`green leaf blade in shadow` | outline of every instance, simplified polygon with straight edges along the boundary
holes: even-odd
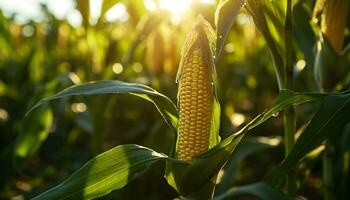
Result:
[[[269,173],[266,178],[266,181],[274,187],[278,188],[282,183],[286,174],[310,151],[320,145],[321,145],[324,140],[330,137],[333,137],[340,133],[343,128],[350,120],[349,116],[350,110],[350,93],[349,92],[345,93],[337,94],[332,94],[326,97],[317,112],[296,142],[287,158],[283,160],[280,166],[274,169],[273,173]]]
[[[288,90],[283,90],[277,97],[270,108],[258,116],[237,132],[226,138],[217,145],[203,154],[197,157],[190,163],[167,163],[167,169],[166,176],[169,184],[176,189],[179,193],[185,197],[197,192],[202,186],[214,181],[216,175],[225,164],[245,134],[250,130],[266,121],[276,113],[281,111],[289,107],[301,104],[307,102],[320,100],[327,96],[326,94],[309,94],[299,93]]]
[[[225,41],[232,26],[241,6],[243,2],[242,0],[221,0],[216,10],[215,16],[215,20],[217,37],[216,59],[218,59],[224,45]]]
[[[97,156],[88,162],[59,185],[45,192],[34,198],[34,200],[39,200],[43,199],[47,200],[54,199],[90,199],[105,195],[109,193],[113,190],[120,189],[147,170],[151,165],[161,160],[164,160],[168,158],[165,154],[161,154],[142,146],[131,144],[127,145],[121,145],[116,147]]]
[[[65,97],[83,95],[111,94],[129,94],[140,97],[154,104],[168,125],[175,129],[177,128],[178,118],[178,114],[177,109],[174,103],[166,96],[160,93],[148,86],[141,84],[134,83],[130,83],[114,80],[105,80],[101,81],[96,81],[92,82],[84,83],[70,87],[50,97],[41,100],[28,111],[27,115],[36,108],[44,103],[61,98]]]

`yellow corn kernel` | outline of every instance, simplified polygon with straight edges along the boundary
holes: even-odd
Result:
[[[178,159],[190,162],[197,156],[208,150],[209,146],[209,141],[212,113],[213,94],[212,73],[212,53],[209,48],[208,41],[202,22],[197,24],[187,39],[183,53],[178,76],[179,87],[178,92],[179,116],[179,121],[177,147],[177,157]]]

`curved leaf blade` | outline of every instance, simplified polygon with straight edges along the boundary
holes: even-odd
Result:
[[[293,25],[298,28],[293,29],[293,35],[295,39],[296,44],[300,49],[302,51],[308,66],[310,68],[310,73],[309,71],[310,77],[309,75],[311,81],[314,78],[310,76],[313,75],[313,68],[314,64],[315,56],[313,52],[314,44],[315,46],[316,37],[315,33],[310,25],[311,18],[307,5],[308,1],[302,0],[304,1],[299,1],[293,8]],[[307,67],[306,70],[309,70]]]
[[[248,156],[270,148],[276,147],[280,143],[273,143],[269,141],[273,139],[265,137],[248,137],[248,136],[242,140],[238,145],[235,150],[231,155],[223,169],[224,169],[224,174],[221,179],[220,183],[216,186],[215,193],[219,194],[223,193],[232,187],[237,180],[237,178],[240,168],[242,160],[243,160]],[[273,138],[274,141],[278,138]]]
[[[90,199],[105,195],[109,193],[113,190],[120,189],[147,170],[151,165],[158,161],[167,159],[168,157],[164,154],[158,153],[148,148],[132,144],[127,145],[121,145],[116,147],[97,156],[88,162],[59,185],[45,192],[34,198],[34,200],[39,200],[43,199],[47,200],[66,199]]]
[[[310,122],[296,142],[287,158],[283,160],[280,166],[267,176],[267,182],[276,188],[280,186],[283,181],[285,176],[298,162],[300,160],[309,152],[313,149],[322,144],[325,139],[336,136],[344,127],[350,120],[349,116],[350,110],[350,92],[346,93],[331,95],[327,96],[315,115]]]
[[[217,59],[221,52],[224,45],[225,41],[232,26],[241,6],[243,1],[241,0],[221,0],[216,10],[215,16],[216,32],[217,30],[216,59]]]
[[[154,104],[168,125],[175,129],[177,128],[178,118],[178,114],[177,109],[174,103],[166,96],[160,93],[148,86],[141,84],[134,83],[130,83],[114,80],[105,80],[99,81],[89,82],[77,85],[67,88],[60,92],[50,97],[41,100],[28,111],[27,115],[36,108],[44,103],[57,99],[65,97],[81,95],[111,94],[129,94],[137,96],[142,98]]]
[[[253,125],[250,129],[255,127],[259,125],[265,121],[272,116],[278,113],[282,110],[291,106],[295,106],[304,103],[311,101],[314,101],[322,99],[327,96],[327,94],[315,93],[300,93],[289,90],[281,90],[279,94],[272,104],[269,110],[266,110],[263,114],[263,116],[260,121]]]
[[[223,140],[217,145],[203,154],[197,157],[190,163],[167,163],[167,170],[166,175],[168,183],[178,191],[181,195],[188,196],[199,191],[203,185],[207,185],[216,176],[219,171],[225,164],[245,134],[250,130],[266,121],[276,113],[281,111],[289,107],[312,101],[320,100],[327,96],[326,94],[313,94],[299,93],[283,89],[273,103],[271,108],[259,115],[239,131]]]

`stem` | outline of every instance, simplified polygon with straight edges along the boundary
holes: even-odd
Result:
[[[324,200],[331,200],[335,199],[334,188],[333,175],[332,170],[333,172],[332,155],[332,145],[331,145],[329,140],[326,140],[325,144],[325,148],[323,156],[323,171],[324,191]]]
[[[287,9],[285,23],[284,31],[285,37],[285,66],[287,82],[286,84],[288,90],[293,88],[293,57],[292,32],[292,7],[291,2],[293,0],[287,0]]]
[[[260,6],[254,1],[247,1],[247,11],[251,14],[253,18],[255,23],[266,41],[272,55],[277,79],[279,88],[279,90],[286,89],[293,89],[293,60],[292,27],[292,0],[287,0],[287,7],[284,30],[284,39],[285,51],[284,60],[275,45],[266,21],[265,16]],[[295,122],[295,115],[293,107],[286,109],[283,113],[284,126],[285,142],[285,157],[287,157],[292,148],[294,144]],[[294,195],[296,190],[296,181],[295,176],[292,170],[288,175],[287,180],[288,195]]]
[[[294,144],[295,140],[294,141],[295,125],[295,113],[293,108],[288,108],[283,112],[284,128],[284,132],[285,138],[284,136],[285,144],[285,156],[286,158],[289,154]],[[291,170],[289,174],[287,175],[286,184],[287,191],[289,195],[295,195],[296,191],[296,182],[295,171]]]
[[[284,31],[285,41],[285,62],[286,84],[286,89],[293,89],[293,60],[292,27],[292,0],[287,0],[287,8],[285,22]],[[284,123],[285,147],[285,157],[288,156],[294,144],[295,123],[295,116],[294,109],[291,107],[284,111],[284,117],[283,115]],[[287,191],[289,195],[295,195],[296,189],[296,185],[295,172],[291,171],[287,176]]]

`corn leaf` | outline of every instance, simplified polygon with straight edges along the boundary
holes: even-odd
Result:
[[[278,112],[288,107],[309,101],[319,100],[325,96],[314,94],[302,94],[289,91],[282,91],[273,104],[272,108],[261,114],[239,131],[225,139],[212,149],[194,159],[193,163],[188,163],[170,158],[164,154],[160,154],[150,149],[136,145],[122,145],[108,151],[99,155],[87,163],[80,169],[59,185],[52,189],[36,197],[35,199],[89,199],[101,196],[107,194],[113,190],[119,189],[123,187],[146,170],[154,163],[161,160],[166,160],[167,166],[166,176],[169,183],[178,191],[181,196],[190,197],[204,197],[209,195],[205,193],[207,187],[214,187],[215,183],[214,178],[218,172],[226,162],[244,135],[247,131],[271,117],[276,111]],[[97,89],[100,94],[106,93],[115,92],[116,86],[112,84],[111,88],[106,87],[101,91],[99,86],[94,83],[87,83],[81,87],[76,86],[63,91],[54,96],[40,102],[37,106],[44,102],[66,96],[81,94],[95,94]],[[132,92],[139,92],[147,89],[150,90],[147,86],[131,84],[128,86],[132,88]],[[131,92],[131,89],[125,86],[129,84],[112,81],[112,83],[124,85],[124,89],[119,89],[117,93],[127,92]],[[83,90],[84,86],[88,88],[90,90]],[[102,84],[106,81],[98,82]],[[81,88],[77,91],[76,87]]]
[[[121,145],[116,147],[97,156],[88,162],[59,185],[45,192],[34,198],[34,200],[39,200],[43,199],[47,200],[66,199],[92,199],[109,193],[113,190],[119,189],[121,188],[134,179],[138,177],[144,172],[153,164],[158,161],[169,158],[166,155],[158,153],[148,148],[132,144],[128,145]]]
[[[293,29],[293,35],[295,39],[297,45],[303,53],[306,61],[309,68],[313,69],[314,62],[315,56],[313,52],[314,46],[316,40],[316,36],[310,25],[311,17],[309,11],[307,10],[312,8],[306,3],[310,2],[308,1],[303,0],[298,2],[293,9],[293,25],[298,28]],[[310,70],[310,74],[312,75],[314,71]]]
[[[50,97],[41,100],[29,110],[27,114],[28,114],[36,108],[44,103],[57,99],[70,96],[85,95],[108,94],[129,94],[137,96],[142,98],[154,104],[168,125],[175,129],[177,128],[178,116],[177,109],[174,103],[167,97],[148,86],[140,84],[134,83],[129,83],[120,81],[112,80],[105,80],[103,81],[98,81],[85,83],[73,86],[66,89]]]
[[[210,133],[209,148],[211,148],[218,144],[219,143],[221,139],[219,134],[220,124],[220,117],[221,111],[220,104],[217,97],[216,92],[213,98],[213,106],[212,111],[211,128]]]
[[[224,193],[214,198],[213,200],[219,200],[232,199],[241,195],[247,195],[257,197],[258,199],[265,200],[277,199],[282,200],[290,200],[295,199],[290,197],[289,197],[278,191],[272,188],[268,185],[264,183],[256,183],[252,184],[238,187],[234,187],[230,189]]]
[[[241,0],[221,0],[216,10],[215,17],[216,31],[217,35],[216,54],[216,59],[220,55],[226,39],[231,28],[242,4],[244,2]]]
[[[345,126],[350,120],[349,116],[350,110],[350,91],[338,94],[333,94],[326,97],[320,107],[317,111],[315,115],[296,142],[287,158],[283,160],[280,166],[267,176],[267,182],[276,188],[281,185],[285,176],[306,154],[315,148],[321,145],[324,140],[328,138],[333,137],[339,136]]]
[[[239,143],[235,150],[231,155],[224,168],[224,174],[215,189],[215,194],[221,194],[230,189],[234,184],[236,182],[237,176],[239,173],[241,161],[243,160],[248,156],[270,148],[277,147],[278,143],[269,142],[276,139],[277,138],[271,138],[263,137],[265,138],[251,137],[246,137]]]
[[[217,145],[205,153],[197,157],[190,163],[179,163],[167,162],[167,168],[166,175],[168,183],[178,191],[182,196],[190,196],[194,194],[198,194],[202,189],[202,187],[207,187],[209,183],[212,183],[214,178],[222,167],[223,167],[245,134],[250,130],[264,122],[277,113],[289,107],[298,105],[302,103],[319,100],[321,100],[328,95],[324,94],[307,94],[299,93],[287,90],[283,90],[272,104],[271,108],[259,115],[240,130],[222,141]]]
[[[311,101],[320,100],[327,96],[327,94],[313,93],[299,93],[289,90],[282,90],[272,104],[271,107],[262,114],[263,115],[259,122],[256,123],[252,125],[250,129],[255,127],[259,125],[265,121],[273,115],[277,114],[282,110],[291,106],[295,106],[304,103]]]

